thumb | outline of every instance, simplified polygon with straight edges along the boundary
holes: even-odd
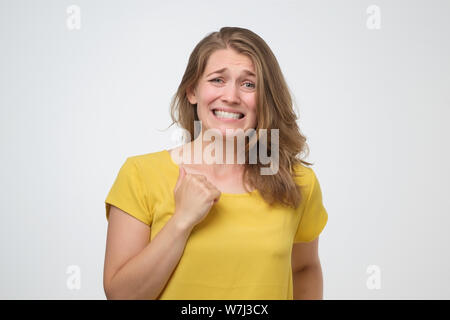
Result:
[[[186,174],[186,172],[184,168],[185,167],[180,166],[179,169],[179,175],[175,186],[175,190],[177,190],[177,189],[181,183]]]

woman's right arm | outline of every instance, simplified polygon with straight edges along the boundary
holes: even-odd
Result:
[[[183,253],[188,238],[194,226],[182,222],[178,214],[172,216],[151,242],[149,242],[151,230],[148,226],[115,206],[111,206],[109,216],[103,280],[104,288],[107,299],[156,299],[164,288]]]
[[[150,243],[149,242],[151,229],[142,222],[114,206],[110,207],[104,270],[104,288],[107,299],[156,299],[161,293],[178,263],[182,255],[188,239],[193,227],[204,219],[213,205],[220,197],[221,192],[202,175],[192,174],[187,174],[184,168],[180,167],[180,173],[174,189],[175,211],[172,216]]]

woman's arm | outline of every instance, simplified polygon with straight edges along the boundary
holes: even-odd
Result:
[[[293,279],[293,300],[307,299],[308,300],[323,299],[323,279],[321,266],[318,251],[318,246],[319,236],[311,242],[297,243],[293,245],[291,258]]]
[[[178,219],[172,217],[149,244],[150,228],[142,222],[116,207],[111,206],[109,217],[104,272],[104,288],[107,299],[156,299],[160,294],[167,283],[173,271],[177,265],[183,253],[188,238],[193,227],[181,223]]]
[[[322,272],[320,264],[319,265],[306,267],[305,269],[293,273],[293,300],[323,300],[323,281]]]

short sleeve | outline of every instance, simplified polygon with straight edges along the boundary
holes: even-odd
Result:
[[[316,239],[320,234],[326,225],[328,218],[327,212],[323,204],[321,188],[318,180],[313,170],[311,169],[312,174],[311,189],[308,197],[294,238],[294,243],[299,242],[309,242]]]
[[[107,221],[109,218],[109,214],[110,204],[124,211],[144,223],[150,226],[152,221],[152,216],[147,204],[148,197],[147,196],[145,186],[143,183],[141,173],[138,164],[134,159],[130,157],[125,162],[120,169],[118,174],[109,192],[105,201],[106,217]]]

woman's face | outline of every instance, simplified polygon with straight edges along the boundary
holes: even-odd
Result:
[[[202,125],[203,132],[209,129],[218,129],[225,139],[226,135],[226,129],[241,129],[245,132],[247,129],[256,128],[257,123],[256,112],[256,76],[252,60],[248,56],[238,53],[231,49],[222,49],[214,51],[209,58],[203,74],[199,80],[196,87],[193,92],[187,92],[187,96],[191,104],[197,104],[197,113]],[[217,112],[220,110],[227,111],[227,113]]]

